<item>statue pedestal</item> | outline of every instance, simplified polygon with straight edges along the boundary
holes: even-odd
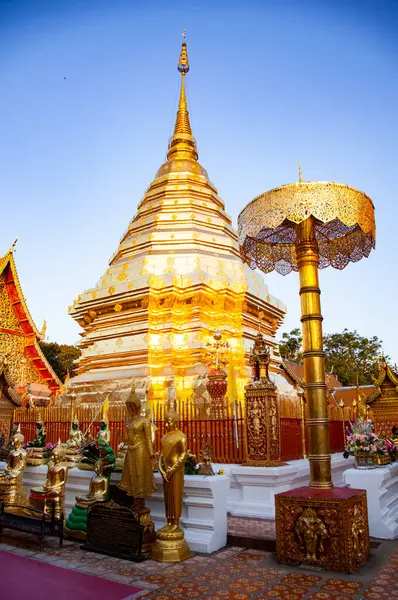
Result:
[[[277,559],[280,563],[294,565],[308,565],[332,571],[351,573],[366,562],[370,549],[366,496],[366,492],[362,490],[345,488],[319,489],[302,487],[275,495],[276,523],[276,547]]]
[[[211,553],[225,546],[227,541],[227,499],[229,491],[230,479],[224,475],[206,476],[192,475],[185,475],[184,482],[183,514],[179,523],[184,532],[186,541],[189,547],[193,551],[205,553]],[[163,491],[163,483],[160,473],[155,473],[155,481],[157,489],[151,497],[146,500],[146,504],[151,510],[151,514],[157,531],[166,524]]]
[[[307,485],[310,477],[309,463],[308,459],[290,461],[284,466],[272,467],[214,464],[212,465],[216,473],[222,467],[231,481],[230,490],[228,494],[227,507],[228,513],[235,517],[257,518],[275,521],[275,495],[289,490]],[[332,454],[332,476],[336,487],[344,486],[343,474],[346,469],[352,467],[354,463],[353,456],[345,460],[342,453]],[[354,487],[362,487],[358,485]]]
[[[359,470],[351,468],[346,470],[343,475],[344,482],[351,488],[358,488],[366,490],[369,519],[369,528],[371,536],[383,539],[394,539],[398,537],[398,463],[393,463],[385,467],[369,470]]]

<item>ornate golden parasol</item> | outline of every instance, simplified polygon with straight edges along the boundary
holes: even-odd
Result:
[[[304,385],[309,411],[308,425],[309,441],[309,454],[311,477],[310,486],[316,488],[332,488],[326,391],[318,269],[332,266],[341,270],[350,262],[355,262],[368,255],[375,246],[375,224],[373,203],[367,195],[349,186],[332,182],[302,181],[301,169],[299,182],[281,186],[258,196],[243,209],[238,219],[242,259],[253,269],[257,267],[265,273],[275,270],[284,275],[292,270],[299,271],[303,339]]]

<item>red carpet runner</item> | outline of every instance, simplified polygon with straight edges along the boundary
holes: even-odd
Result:
[[[73,598],[80,600],[97,600],[101,598],[108,600],[122,600],[140,591],[139,588],[111,581],[105,579],[71,570],[6,552],[0,550],[0,598],[12,600],[69,600]]]

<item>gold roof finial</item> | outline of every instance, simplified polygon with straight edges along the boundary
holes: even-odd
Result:
[[[179,102],[175,126],[173,135],[169,143],[169,147],[167,160],[184,160],[188,159],[197,161],[198,155],[195,140],[192,133],[187,105],[185,89],[185,76],[190,70],[189,64],[186,39],[186,32],[184,29],[183,36],[183,40],[177,69],[181,74],[181,86]]]
[[[299,182],[303,182],[302,170],[301,167],[300,160],[298,160],[298,166],[299,178]]]

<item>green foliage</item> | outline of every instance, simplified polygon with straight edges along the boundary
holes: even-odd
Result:
[[[323,341],[325,356],[325,366],[326,372],[335,374],[340,382],[344,386],[356,385],[357,376],[360,385],[372,384],[372,375],[377,376],[377,361],[382,355],[382,341],[375,336],[368,338],[360,336],[356,331],[351,332],[344,328],[343,333],[337,333],[324,335]],[[282,358],[302,364],[302,337],[300,329],[296,328],[289,333],[284,333],[279,343],[279,350]]]
[[[301,330],[297,328],[288,333],[283,333],[282,338],[279,343],[279,350],[281,357],[287,360],[299,363],[303,362],[302,361],[302,337]]]
[[[68,371],[71,377],[75,374],[74,372],[76,367],[74,361],[80,357],[81,351],[76,346],[64,344],[58,344],[55,342],[40,342],[40,346],[45,357],[59,378],[64,381]]]
[[[363,385],[372,384],[372,375],[377,376],[377,361],[382,355],[382,341],[376,336],[369,338],[360,336],[355,329],[352,333],[345,328],[342,333],[337,333],[325,335],[323,339],[325,355],[326,371],[336,374],[340,382],[345,386],[356,385],[356,379],[358,375],[359,385]]]
[[[189,475],[193,475],[197,474],[197,468],[198,468],[196,456],[193,454],[188,450],[187,455],[186,461],[184,467],[184,474]]]

